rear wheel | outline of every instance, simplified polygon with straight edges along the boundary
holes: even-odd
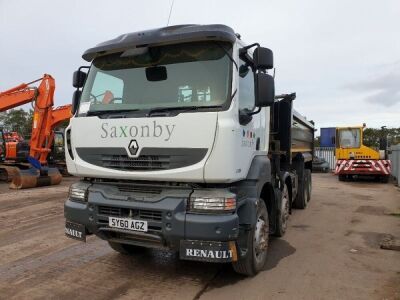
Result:
[[[306,169],[304,170],[303,171],[303,177],[299,179],[297,196],[293,204],[295,208],[304,209],[307,205],[310,198],[311,178],[311,174],[310,170]]]
[[[388,183],[389,181],[389,176],[381,176],[380,178],[380,182],[383,183]]]
[[[290,199],[287,185],[285,184],[284,183],[284,187],[281,193],[281,204],[280,211],[277,217],[276,228],[275,235],[279,237],[281,237],[285,234],[287,227],[289,217],[290,209]]]
[[[245,257],[240,259],[232,264],[235,272],[249,276],[255,275],[262,270],[266,262],[269,238],[269,222],[267,209],[265,203],[263,199],[259,199],[257,207],[257,219],[256,224],[248,235],[248,242],[247,240],[248,249]]]
[[[308,179],[308,194],[307,203],[310,202],[311,198],[312,190],[312,174],[310,169],[306,169],[306,171],[305,169],[306,175]]]
[[[138,246],[134,246],[134,245],[119,243],[107,241],[112,249],[122,254],[128,255],[131,254],[139,253],[143,252],[146,248]]]
[[[346,175],[338,175],[339,182],[340,181],[346,181]]]

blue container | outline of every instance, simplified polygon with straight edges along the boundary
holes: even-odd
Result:
[[[320,147],[335,147],[335,143],[336,129],[335,127],[332,127],[328,128],[321,128],[320,145]]]

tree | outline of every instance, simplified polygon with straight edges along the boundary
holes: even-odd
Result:
[[[30,136],[31,130],[32,128],[33,112],[31,108],[28,112],[22,109],[12,109],[2,115],[0,121],[2,121],[4,128],[9,131],[15,131],[19,133],[25,137]]]
[[[364,131],[364,145],[370,147],[379,149],[379,139],[385,135],[387,135],[389,144],[394,145],[400,143],[400,128],[385,128],[384,130],[375,128],[366,128]]]

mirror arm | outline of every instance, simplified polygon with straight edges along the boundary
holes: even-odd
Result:
[[[81,71],[81,69],[90,69],[91,66],[80,66],[78,70],[79,71]]]
[[[258,43],[253,43],[253,44],[243,47],[239,49],[239,56],[242,60],[246,62],[246,64],[251,65],[253,70],[254,63],[253,60],[247,52],[247,50],[255,46],[260,47],[260,44]]]
[[[257,110],[253,111],[247,114],[250,116],[260,113],[261,109],[261,107],[258,107]]]

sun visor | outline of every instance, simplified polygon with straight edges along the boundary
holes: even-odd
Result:
[[[156,29],[130,33],[121,35],[116,38],[99,44],[95,47],[86,50],[82,56],[83,59],[89,62],[98,56],[114,53],[121,52],[131,48],[136,48],[160,45],[198,41],[207,41],[211,40],[235,42],[236,38],[235,32],[228,26],[216,24],[217,25],[182,25],[172,26]]]

